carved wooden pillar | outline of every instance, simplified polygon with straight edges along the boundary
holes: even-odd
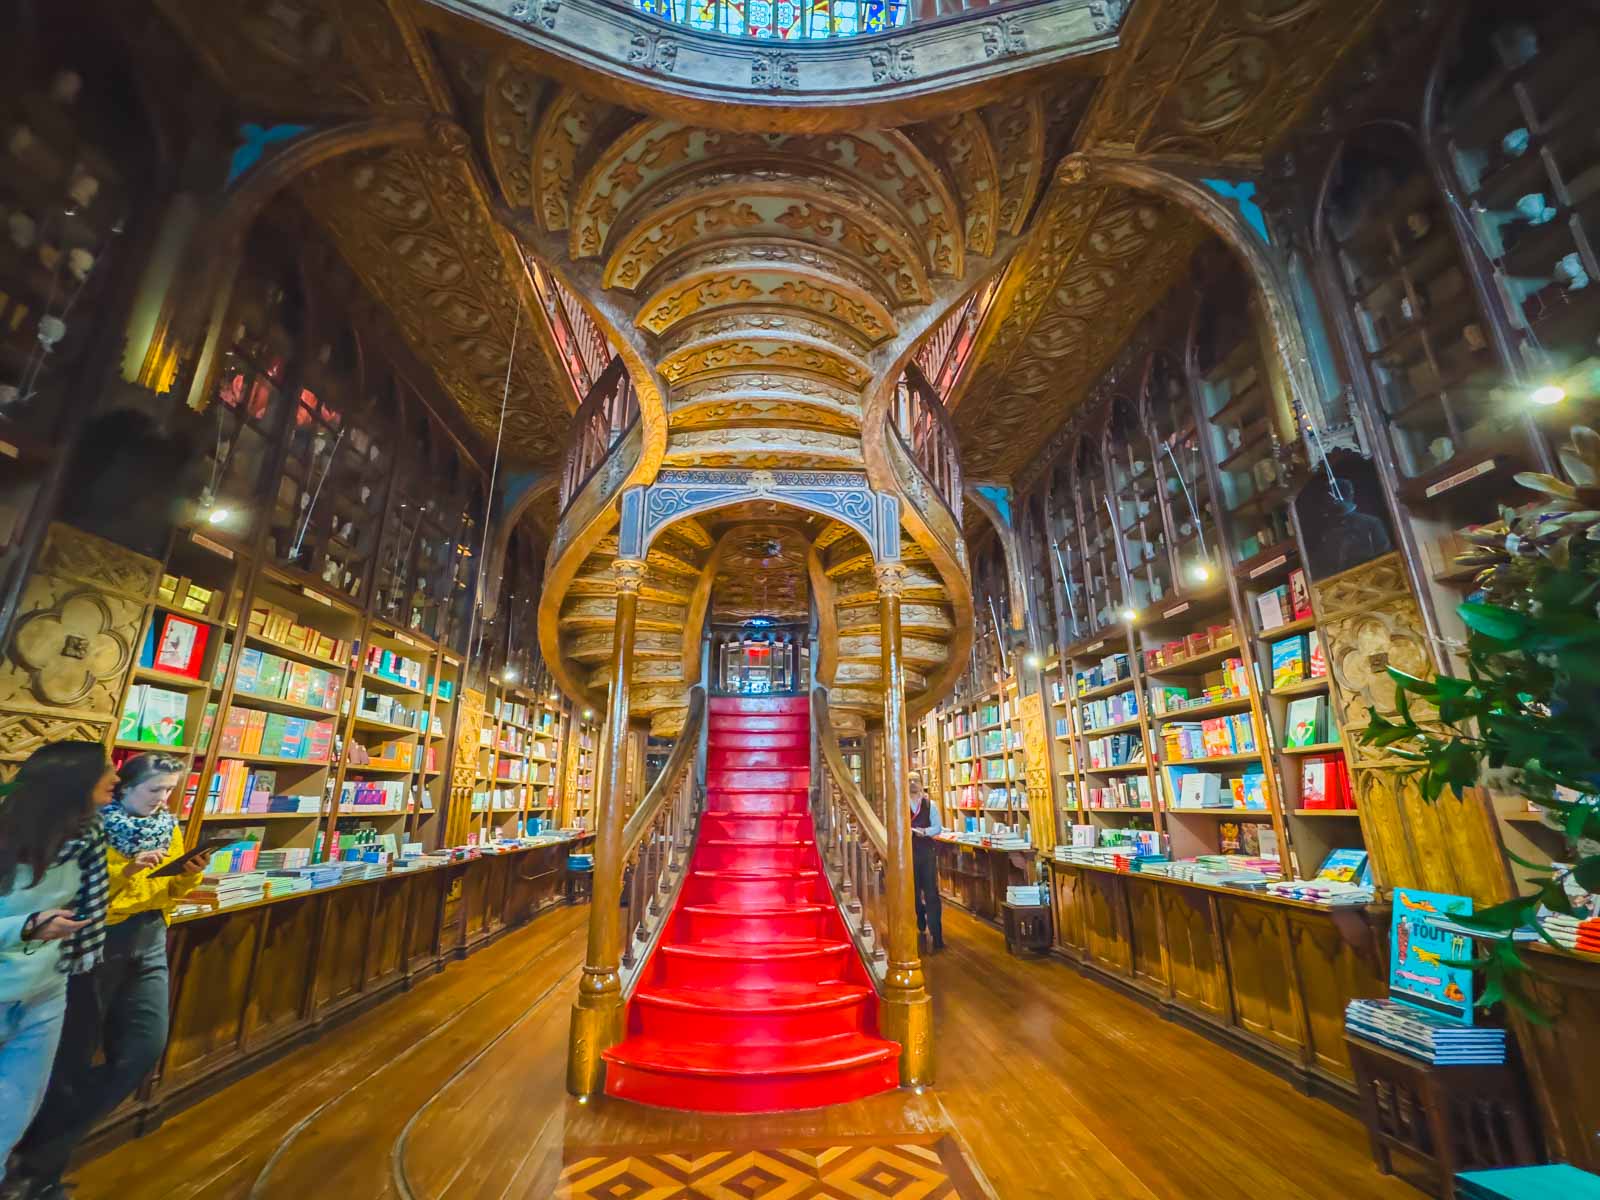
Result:
[[[931,1081],[931,1008],[917,947],[907,764],[909,756],[901,643],[901,602],[907,569],[900,563],[878,563],[874,568],[880,600],[881,662],[884,697],[884,775],[887,787],[884,808],[888,852],[886,890],[888,929],[886,943],[888,962],[881,1019],[883,1034],[901,1045],[900,1074],[902,1086],[921,1086]]]
[[[623,999],[620,972],[621,934],[620,909],[629,708],[629,688],[633,665],[638,596],[647,565],[643,560],[618,558],[613,565],[617,591],[613,634],[611,686],[606,725],[607,740],[596,796],[594,870],[587,953],[577,1000],[572,1011],[567,1086],[574,1095],[585,1096],[600,1091],[605,1076],[600,1053],[620,1040]]]

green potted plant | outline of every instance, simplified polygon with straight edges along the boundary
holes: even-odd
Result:
[[[1413,762],[1426,800],[1477,785],[1527,796],[1564,835],[1572,848],[1569,862],[1552,866],[1511,856],[1527,873],[1528,892],[1479,912],[1470,922],[1489,934],[1481,964],[1486,977],[1480,1005],[1505,1000],[1531,1013],[1522,981],[1529,968],[1509,932],[1530,926],[1554,944],[1540,922],[1541,912],[1574,913],[1571,892],[1600,892],[1600,433],[1578,426],[1560,456],[1567,480],[1540,473],[1519,473],[1516,481],[1545,499],[1521,511],[1503,508],[1499,521],[1468,534],[1474,546],[1457,562],[1478,569],[1475,595],[1457,610],[1467,629],[1463,674],[1425,680],[1391,669],[1397,688],[1395,717],[1388,720],[1372,708],[1361,739]]]

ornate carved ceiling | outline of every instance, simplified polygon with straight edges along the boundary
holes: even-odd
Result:
[[[1186,260],[1206,235],[1193,219],[1154,197],[1114,189],[1055,186],[1010,266],[964,378],[955,417],[968,478],[1008,479],[1072,412],[1140,319],[1181,276]],[[1167,0],[1162,4],[1136,3],[1125,27],[1117,65],[1097,94],[1077,141],[1085,150],[1187,157],[1211,163],[1254,165],[1264,150],[1303,116],[1339,59],[1364,39],[1384,0]]]
[[[734,623],[756,617],[769,617],[780,622],[805,622],[809,616],[809,592],[807,578],[808,536],[793,525],[774,523],[741,524],[727,531],[711,593],[713,621]]]
[[[932,117],[919,98],[904,103],[923,123],[821,132],[803,109],[762,108],[775,132],[733,132],[635,112],[549,79],[561,3],[489,5],[523,31],[514,38],[461,15],[473,4],[403,0],[156,0],[243,114],[319,126],[375,117],[407,118],[433,136],[328,162],[300,180],[296,192],[470,419],[492,440],[509,363],[508,452],[526,464],[551,463],[565,438],[569,392],[529,283],[525,254],[536,254],[564,277],[662,385],[671,426],[666,461],[679,465],[858,465],[861,396],[978,276],[1016,252],[973,359],[957,418],[970,477],[1005,477],[1067,416],[1134,322],[1168,289],[1200,230],[1164,203],[1098,188],[1055,189],[1038,201],[1067,142],[1081,148],[1251,162],[1310,105],[1326,72],[1365,34],[1382,0],[1169,0],[1133,4],[1114,54],[1094,61],[1107,78],[1052,76],[969,112]],[[1076,23],[1107,52],[1126,3],[1098,0],[1040,6]],[[657,112],[678,111],[657,41],[628,56],[641,81],[626,96],[659,86]],[[933,95],[933,76],[907,75],[896,45],[866,38],[850,54],[892,51],[878,86]],[[980,43],[996,80],[1025,57],[1027,30],[996,28]]]

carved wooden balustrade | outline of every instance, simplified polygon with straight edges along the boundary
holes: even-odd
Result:
[[[953,425],[939,396],[914,363],[908,365],[898,384],[890,413],[889,425],[901,446],[951,513],[959,529],[962,517],[962,476],[959,450]]]
[[[595,871],[609,870],[619,875],[629,911],[620,956],[625,991],[630,991],[671,911],[677,889],[685,875],[704,801],[700,751],[705,727],[706,689],[693,688],[684,727],[663,769],[628,820],[624,830],[621,859],[606,864],[596,858]]]
[[[861,958],[881,991],[889,966],[886,942],[888,931],[887,833],[884,825],[856,783],[842,757],[828,712],[827,689],[819,687],[812,689],[811,715],[815,765],[811,783],[814,827],[824,867]]]
[[[587,312],[567,288],[535,260],[530,257],[528,263],[532,279],[554,341],[579,399],[587,397],[616,355],[612,346]]]
[[[613,357],[573,416],[559,498],[563,514],[617,445],[639,419],[640,412],[637,395],[627,370],[620,357]]]
[[[970,358],[978,330],[998,289],[999,276],[971,295],[964,303],[952,310],[918,348],[913,359],[917,368],[939,397],[950,396]]]

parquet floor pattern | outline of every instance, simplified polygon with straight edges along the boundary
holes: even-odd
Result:
[[[997,931],[951,909],[945,916],[950,950],[927,963],[935,1004],[937,1085],[921,1095],[899,1090],[832,1108],[766,1116],[716,1116],[648,1108],[604,1098],[580,1105],[563,1092],[568,1017],[585,946],[587,909],[563,907],[381,1005],[76,1170],[77,1200],[693,1200],[1258,1200],[1420,1200],[1421,1193],[1375,1172],[1359,1123],[1210,1042],[1054,961],[1010,958]]]

